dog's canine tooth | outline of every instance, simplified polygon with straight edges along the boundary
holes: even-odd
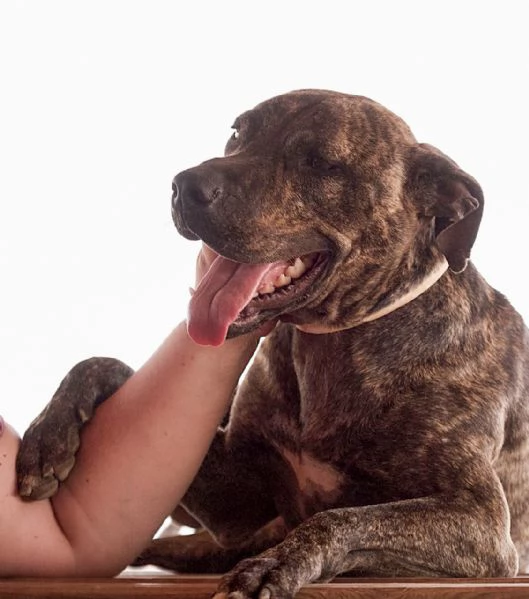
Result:
[[[285,271],[285,275],[294,278],[298,278],[308,269],[304,263],[301,258],[297,257],[293,265],[289,266]]]

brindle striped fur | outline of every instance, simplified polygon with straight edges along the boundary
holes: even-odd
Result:
[[[183,571],[217,571],[235,566],[223,579],[219,592],[241,597],[293,597],[302,584],[343,574],[382,576],[511,576],[529,566],[529,404],[528,331],[504,295],[491,288],[468,260],[483,210],[483,195],[478,183],[434,147],[418,143],[404,121],[368,98],[318,90],[301,90],[270,99],[237,119],[238,136],[229,141],[224,154],[177,175],[179,193],[173,215],[181,235],[202,239],[222,255],[241,262],[267,262],[318,250],[331,256],[325,276],[284,311],[264,311],[260,321],[280,316],[281,322],[264,341],[235,397],[227,426],[220,430],[201,469],[182,504],[208,530],[195,537],[160,538],[137,560]],[[450,266],[437,282],[424,283],[436,267]],[[241,334],[251,327],[232,325],[230,335]]]

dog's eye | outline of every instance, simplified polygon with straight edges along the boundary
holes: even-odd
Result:
[[[322,167],[323,162],[320,157],[314,156],[309,156],[307,159],[307,165],[311,167],[310,168],[314,169],[318,169]]]
[[[341,166],[337,163],[328,161],[324,159],[317,155],[310,155],[307,159],[307,164],[311,169],[319,171],[320,173],[335,174],[341,172]]]

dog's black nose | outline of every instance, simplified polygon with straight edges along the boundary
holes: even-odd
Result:
[[[217,182],[211,177],[207,177],[197,171],[197,169],[189,169],[178,174],[174,179],[172,184],[173,188],[172,205],[174,210],[178,202],[191,203],[197,205],[207,205],[217,200],[221,195],[221,189]]]

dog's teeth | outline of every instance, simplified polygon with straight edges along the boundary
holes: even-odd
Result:
[[[291,277],[284,274],[280,274],[274,281],[273,283],[276,288],[285,286],[291,283]]]
[[[307,256],[303,258],[297,257],[294,262],[295,263],[288,266],[283,273],[279,274],[273,282],[269,281],[262,284],[257,290],[252,297],[253,299],[260,295],[264,295],[271,294],[279,288],[285,287],[291,283],[295,279],[300,277],[315,263],[315,256]]]
[[[270,294],[274,292],[275,288],[273,284],[271,283],[266,283],[258,289],[258,293],[261,294]]]
[[[294,278],[299,278],[307,269],[307,268],[303,261],[299,257],[295,259],[294,265],[289,266],[285,271],[285,275]]]

